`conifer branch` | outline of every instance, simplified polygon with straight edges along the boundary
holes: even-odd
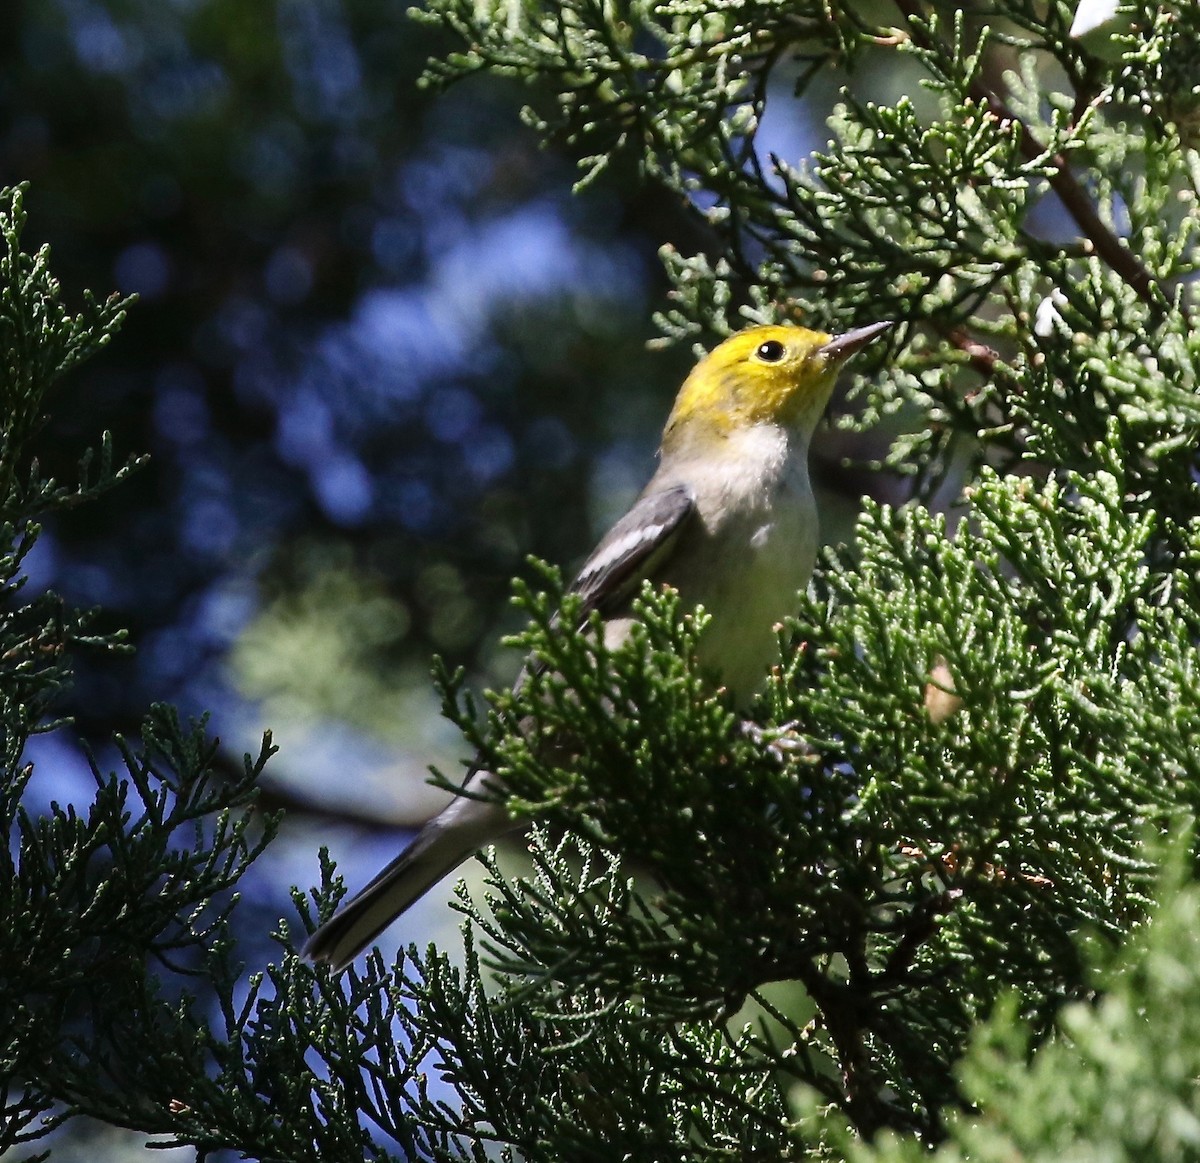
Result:
[[[1165,309],[1166,302],[1152,275],[1136,256],[1103,221],[1093,201],[1079,182],[1066,159],[1057,153],[1047,158],[1052,169],[1049,181],[1063,205],[1078,226],[1086,243],[1130,286],[1144,303],[1158,313]],[[982,76],[976,75],[970,81],[970,91],[975,99],[986,104],[1001,120],[1018,128],[1020,151],[1027,161],[1045,160],[1046,150],[1029,127],[1010,109],[1004,99],[982,80]],[[928,48],[936,47],[927,34],[919,0],[894,0],[907,22],[908,32],[914,42]]]

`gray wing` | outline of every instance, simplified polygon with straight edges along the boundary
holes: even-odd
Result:
[[[644,493],[628,512],[605,535],[585,563],[570,589],[583,598],[581,622],[594,610],[604,615],[618,608],[631,597],[643,579],[651,574],[670,554],[679,534],[695,507],[692,492],[686,486],[677,485]],[[519,691],[531,673],[542,673],[543,662],[528,659],[513,687]],[[556,613],[553,624],[557,625],[560,617]]]
[[[643,494],[630,510],[607,533],[585,563],[571,588],[583,598],[585,616],[593,610],[605,614],[622,605],[645,579],[669,556],[680,533],[695,507],[692,491],[682,484]]]

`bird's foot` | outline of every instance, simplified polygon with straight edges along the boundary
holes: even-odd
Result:
[[[765,727],[751,720],[742,720],[740,727],[742,734],[758,746],[766,750],[781,766],[791,759],[802,759],[815,756],[816,752],[807,739],[797,731],[797,721],[790,721],[777,726]]]

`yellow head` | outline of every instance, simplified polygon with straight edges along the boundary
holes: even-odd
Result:
[[[814,426],[832,391],[838,371],[851,356],[892,325],[888,322],[860,328],[835,338],[827,333],[792,326],[758,326],[730,336],[697,364],[681,388],[666,427],[663,446],[684,438],[685,433],[705,432],[717,435],[766,423],[796,429]]]

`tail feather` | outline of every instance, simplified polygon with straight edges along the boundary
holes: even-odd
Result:
[[[520,824],[509,817],[502,805],[461,797],[426,825],[406,849],[310,936],[301,953],[306,960],[327,963],[335,973],[343,970],[392,922],[476,850]]]

